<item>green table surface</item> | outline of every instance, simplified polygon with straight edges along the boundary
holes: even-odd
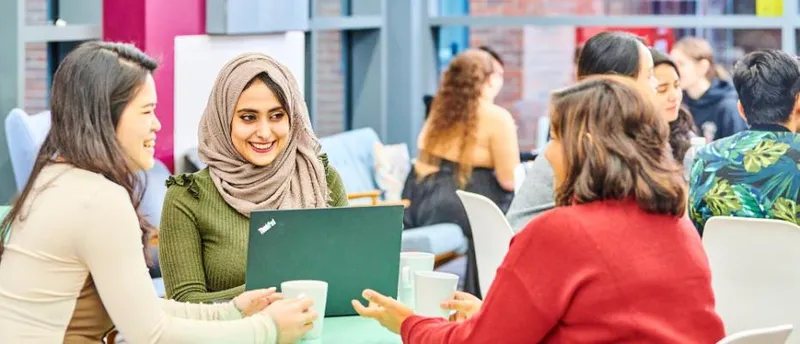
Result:
[[[324,344],[398,344],[403,343],[399,335],[395,334],[384,328],[375,320],[355,316],[350,317],[340,317],[324,318],[322,337],[318,340],[306,341],[301,342],[305,344],[317,343]]]

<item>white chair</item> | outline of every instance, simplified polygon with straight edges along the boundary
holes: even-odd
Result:
[[[464,206],[471,226],[476,258],[480,287],[482,295],[486,296],[498,269],[508,251],[510,242],[514,233],[504,214],[493,201],[481,195],[458,190],[456,192]]]
[[[5,121],[5,128],[11,163],[14,174],[17,189],[21,190],[26,184],[32,170],[39,150],[49,131],[51,123],[51,116],[49,111],[45,111],[35,115],[28,115],[25,111],[16,108],[11,110]]]
[[[776,327],[757,329],[739,332],[726,337],[717,343],[719,344],[782,344],[786,343],[787,339],[793,330],[793,325],[782,325]]]
[[[716,300],[716,309],[725,324],[727,334],[731,333],[783,324],[800,325],[800,248],[800,227],[789,222],[776,220],[726,217],[713,217],[707,221],[704,229],[703,242],[709,261],[712,275],[712,285]],[[789,343],[800,343],[800,336],[794,336],[789,339]]]

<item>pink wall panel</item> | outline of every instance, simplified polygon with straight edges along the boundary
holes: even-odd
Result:
[[[162,129],[158,136],[158,142],[155,156],[173,170],[175,161],[174,140],[174,37],[185,35],[205,34],[205,0],[128,0],[124,1],[112,0],[104,0],[103,20],[104,40],[111,41],[131,42],[159,61],[160,66],[154,76],[157,85],[158,103],[157,114],[162,124]]]

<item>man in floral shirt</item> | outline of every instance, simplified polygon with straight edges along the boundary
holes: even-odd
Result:
[[[795,58],[784,52],[776,50],[751,52],[736,64],[733,80],[739,96],[739,112],[747,119],[750,129],[714,142],[701,149],[694,162],[690,179],[689,214],[701,236],[706,220],[713,216],[732,216],[777,219],[799,224],[798,196],[800,192],[800,133],[800,97],[800,64]]]

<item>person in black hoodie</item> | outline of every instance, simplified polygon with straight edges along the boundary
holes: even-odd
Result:
[[[670,53],[672,59],[677,65],[681,78],[681,84],[685,94],[684,102],[694,117],[695,124],[701,134],[709,142],[726,137],[747,129],[747,123],[739,114],[737,106],[738,96],[728,74],[722,67],[715,64],[711,46],[708,41],[695,37],[685,37],[676,43]]]

